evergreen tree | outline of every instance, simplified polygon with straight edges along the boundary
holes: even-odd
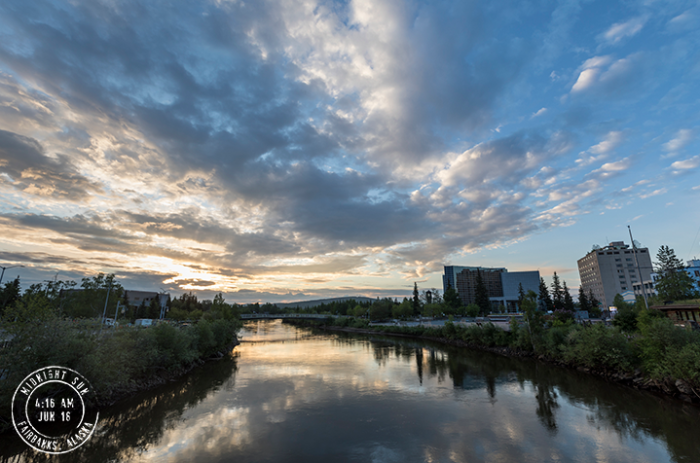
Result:
[[[574,303],[568,288],[565,281],[563,281],[562,289],[563,291],[563,307],[565,310],[574,311],[575,309]]]
[[[564,295],[560,280],[556,272],[553,272],[553,281],[551,287],[552,289],[551,296],[553,303],[555,309],[562,309],[564,305]]]
[[[160,310],[161,310],[158,297],[157,297],[152,298],[149,304],[148,308],[146,312],[148,316],[145,318],[156,319],[160,319]]]
[[[4,288],[0,292],[0,317],[4,311],[6,307],[11,307],[20,297],[20,281],[18,276],[15,280],[6,282]]]
[[[518,293],[518,305],[520,309],[522,306],[523,301],[525,297],[525,295],[523,287],[521,282],[519,282]]]
[[[585,311],[589,311],[590,307],[590,305],[589,300],[584,291],[583,286],[579,286],[579,292],[578,296],[579,300],[580,310]]]
[[[420,300],[419,293],[416,282],[414,282],[413,299],[413,309],[414,315],[420,315],[421,311],[421,305]]]
[[[457,309],[463,304],[456,290],[448,283],[447,289],[444,294],[444,301],[447,306],[453,309]]]
[[[542,276],[540,279],[538,300],[539,305],[539,309],[545,311],[553,311],[553,303],[551,298],[546,284]]]
[[[663,300],[677,300],[692,299],[698,295],[694,288],[694,280],[685,272],[683,263],[677,258],[673,249],[662,245],[657,254],[657,273],[662,277],[656,284],[656,290],[659,296]]]
[[[588,297],[589,311],[589,315],[595,318],[601,317],[602,313],[600,307],[600,303],[595,296],[592,291],[592,289],[589,289]]]
[[[488,315],[490,312],[491,305],[490,302],[487,289],[484,282],[479,269],[477,269],[476,285],[475,292],[475,301],[477,305],[478,305],[483,316]]]

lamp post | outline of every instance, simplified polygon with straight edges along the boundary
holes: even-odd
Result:
[[[0,267],[2,270],[2,272],[0,274],[0,285],[2,282],[2,280],[6,269],[17,268],[25,267],[22,265],[18,265],[18,266]]]

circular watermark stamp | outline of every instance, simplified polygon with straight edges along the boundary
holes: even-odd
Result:
[[[94,433],[100,414],[94,407],[88,406],[94,397],[94,390],[88,381],[77,371],[59,366],[49,366],[34,371],[21,382],[15,391],[12,401],[12,418],[15,429],[24,442],[37,451],[52,454],[61,454],[71,452],[85,443]]]

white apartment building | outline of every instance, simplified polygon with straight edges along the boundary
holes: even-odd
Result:
[[[578,260],[578,266],[581,284],[586,294],[591,291],[605,309],[611,306],[615,295],[633,290],[633,285],[642,281],[646,282],[651,280],[652,266],[651,258],[647,248],[636,248],[639,270],[635,261],[635,250],[621,241],[615,241],[602,248],[594,249],[583,258]]]

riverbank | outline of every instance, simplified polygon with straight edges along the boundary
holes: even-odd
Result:
[[[88,405],[99,407],[109,406],[137,392],[157,387],[189,372],[209,359],[221,358],[238,344],[237,332],[242,324],[236,320],[203,320],[192,326],[178,328],[165,323],[149,328],[124,328],[114,331],[101,331],[89,322],[75,322],[55,318],[38,323],[15,324],[6,328],[14,337],[0,352],[0,433],[12,428],[9,414],[13,392],[19,383],[34,370],[47,366],[58,365],[78,371],[90,381],[96,402]]]
[[[334,324],[335,318],[323,322],[303,320],[288,320],[284,323],[332,331],[422,339],[460,347],[485,351],[509,357],[531,358],[561,367],[573,369],[631,387],[673,397],[687,403],[700,404],[700,390],[697,383],[700,372],[700,356],[688,355],[699,352],[697,336],[679,329],[662,320],[652,322],[646,337],[631,337],[609,327],[581,327],[577,325],[559,326],[531,336],[530,332],[521,327],[513,327],[510,333],[490,325],[464,328],[449,323],[443,328],[384,326],[341,326]],[[654,366],[654,360],[663,362],[674,356],[675,371],[688,371],[687,377],[659,376],[658,371],[673,371],[662,365]],[[528,341],[530,349],[522,347],[523,341]],[[339,323],[347,325],[347,320]]]

